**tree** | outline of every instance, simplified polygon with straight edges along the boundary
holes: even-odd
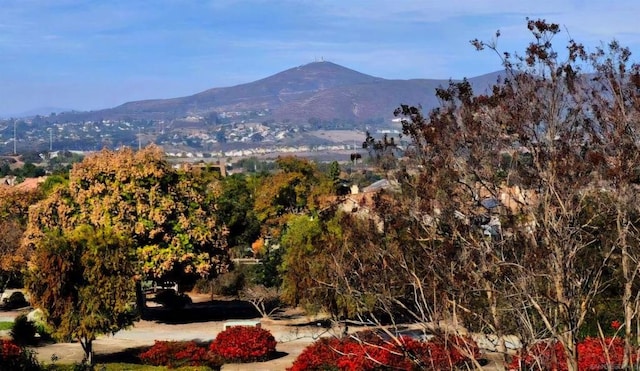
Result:
[[[529,20],[527,26],[534,38],[523,55],[497,52],[504,62],[505,74],[487,94],[475,95],[468,81],[454,82],[436,91],[442,105],[424,116],[420,108],[403,105],[395,113],[403,119],[403,135],[410,140],[402,167],[395,169],[384,162],[379,165],[397,179],[401,192],[378,197],[371,213],[381,216],[380,232],[359,233],[356,238],[336,239],[329,270],[337,273],[333,279],[321,282],[356,301],[359,308],[379,307],[394,321],[400,315],[422,324],[437,324],[429,331],[446,331],[436,325],[442,320],[499,336],[515,332],[526,347],[539,338],[554,338],[565,352],[568,370],[577,370],[578,350],[576,344],[594,308],[593,303],[604,298],[613,282],[623,288],[616,299],[624,304],[625,338],[630,339],[633,319],[637,320],[638,276],[638,210],[636,200],[640,95],[640,67],[628,64],[630,52],[614,42],[588,55],[582,45],[569,40],[567,58],[562,61],[552,46],[552,38],[559,33],[559,26],[540,20]],[[396,144],[386,137],[378,142],[369,137],[365,143],[374,158],[390,153]],[[472,41],[480,49],[498,50],[495,42]],[[352,266],[337,256],[358,257]],[[631,360],[629,340],[625,365]],[[335,251],[349,251],[341,256]]]
[[[225,224],[228,230],[227,240],[230,247],[240,247],[246,250],[250,245],[259,236],[260,226],[253,209],[255,196],[250,188],[244,175],[240,174],[234,174],[221,180],[221,192],[217,200],[217,205],[216,210],[218,218]]]
[[[251,303],[263,318],[268,318],[278,310],[281,308],[279,306],[280,302],[280,294],[277,288],[273,287],[269,287],[259,284],[255,284],[244,288],[240,294],[241,298]]]
[[[370,158],[374,164],[380,167],[384,170],[390,170],[396,166],[397,158],[399,149],[395,141],[394,137],[390,137],[386,134],[383,135],[382,139],[376,140],[367,130],[365,140],[362,145],[362,148],[368,150]],[[352,156],[352,162],[354,159],[352,154]]]
[[[126,238],[109,228],[96,229],[87,225],[81,225],[71,231],[60,233],[56,231],[46,233],[44,238],[39,240],[29,266],[27,284],[33,305],[43,310],[47,321],[58,339],[77,339],[85,352],[85,360],[92,365],[93,348],[92,344],[98,334],[114,333],[133,324],[136,318],[135,301],[135,276],[139,270],[133,241]]]
[[[24,229],[24,225],[21,225],[14,220],[2,220],[0,223],[0,234],[2,235],[2,239],[0,239],[0,256],[2,257],[0,260],[0,287],[3,291],[9,283],[16,278],[21,275],[21,271],[23,267],[23,261],[18,253],[22,236]]]
[[[43,168],[37,166],[30,162],[26,162],[19,171],[16,171],[16,175],[21,177],[30,178],[44,176],[46,172]]]
[[[281,248],[285,250],[279,270],[282,275],[282,294],[285,301],[293,305],[303,304],[309,308],[318,303],[318,296],[325,297],[324,293],[317,290],[316,280],[321,279],[317,274],[324,268],[322,261],[311,258],[319,256],[316,250],[323,232],[321,223],[319,219],[305,215],[299,215],[291,218],[287,224],[285,231],[281,239]]]
[[[592,146],[591,158],[600,164],[601,178],[606,187],[601,198],[608,202],[600,204],[602,213],[610,216],[608,245],[615,249],[617,259],[616,264],[621,267],[621,277],[619,281],[622,291],[620,297],[624,315],[624,328],[625,350],[623,367],[628,367],[632,360],[632,346],[640,336],[638,326],[634,332],[632,321],[640,322],[638,315],[640,292],[638,274],[640,267],[640,210],[638,206],[638,165],[640,161],[639,144],[637,139],[638,121],[640,114],[640,65],[630,63],[631,50],[621,46],[618,42],[613,41],[605,47],[596,48],[595,52],[587,56],[582,55],[582,59],[589,61],[595,71],[592,95],[601,99],[591,99],[593,115],[598,119],[598,134],[603,138],[599,146]]]
[[[506,76],[488,95],[474,95],[469,82],[452,83],[436,92],[443,104],[425,117],[417,107],[402,106],[396,113],[404,118],[403,133],[413,140],[410,155],[414,160],[416,176],[409,173],[398,175],[403,185],[404,214],[414,221],[412,239],[426,251],[437,251],[429,247],[435,241],[454,246],[454,256],[444,262],[465,262],[447,274],[443,265],[434,272],[435,277],[460,289],[457,294],[450,290],[445,297],[455,305],[464,304],[465,310],[500,335],[509,330],[518,333],[525,344],[537,338],[550,336],[563,345],[570,371],[577,368],[577,340],[594,302],[606,287],[603,276],[616,266],[611,263],[616,256],[630,256],[628,248],[636,245],[636,237],[630,235],[634,212],[619,208],[617,212],[607,212],[618,221],[613,229],[610,220],[600,218],[599,212],[608,210],[598,200],[611,199],[614,205],[627,205],[634,178],[623,175],[637,160],[636,121],[632,119],[637,111],[637,66],[626,76],[628,52],[612,42],[607,53],[599,49],[588,56],[583,46],[571,40],[567,46],[569,54],[566,60],[560,60],[551,43],[560,27],[540,20],[528,20],[528,27],[534,39],[523,56],[502,54]],[[489,310],[486,314],[460,293],[480,293]],[[630,258],[625,269],[628,283],[635,280]],[[495,44],[476,41],[472,43],[480,49],[487,48],[497,51]],[[581,68],[591,62],[593,77],[587,78]],[[627,285],[625,302],[630,303],[632,297]],[[438,260],[428,259],[435,268],[441,264]],[[507,312],[515,321],[498,314]]]
[[[25,241],[26,246],[36,247],[49,231],[58,231],[62,234],[72,231],[81,224],[88,224],[96,228],[111,228],[117,233],[131,239],[136,247],[140,265],[140,276],[158,280],[168,280],[191,284],[199,277],[216,274],[227,269],[226,232],[216,213],[216,200],[220,191],[218,182],[205,176],[200,169],[175,170],[164,159],[162,151],[155,146],[134,153],[130,148],[114,151],[105,150],[87,157],[71,171],[68,186],[58,187],[31,210]]]
[[[330,164],[329,168],[328,173],[329,178],[335,183],[339,180],[340,174],[341,172],[339,164],[337,161],[332,161]]]
[[[20,281],[21,272],[26,263],[25,251],[21,248],[21,242],[27,223],[29,207],[39,201],[42,197],[42,193],[39,189],[31,190],[21,190],[17,188],[7,187],[0,187],[0,235],[3,237],[0,240],[0,287],[4,289],[4,287],[9,281],[14,280]]]
[[[293,157],[279,157],[276,162],[280,170],[275,173],[261,179],[261,183],[256,192],[256,197],[254,207],[256,215],[263,228],[262,234],[278,238],[287,222],[292,216],[305,214],[317,208],[317,196],[324,194],[329,194],[331,189],[331,182],[326,180],[317,169],[315,165],[307,160]]]

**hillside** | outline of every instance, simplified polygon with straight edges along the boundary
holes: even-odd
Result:
[[[12,154],[15,147],[20,152],[27,150],[81,150],[86,151],[123,146],[139,147],[151,143],[159,145],[169,152],[181,153],[192,152],[213,157],[242,156],[290,151],[301,152],[351,148],[365,137],[365,131],[381,134],[399,130],[399,125],[392,122],[394,110],[401,104],[420,105],[426,111],[438,105],[435,88],[448,85],[448,80],[425,79],[393,80],[367,75],[330,62],[316,62],[289,69],[257,81],[225,88],[213,88],[188,96],[169,99],[154,99],[130,102],[108,109],[86,112],[66,112],[45,116],[37,115],[20,119],[0,120],[0,153]],[[468,79],[476,92],[484,92],[497,81],[498,72]]]
[[[389,80],[364,74],[330,62],[316,62],[292,68],[257,81],[230,87],[214,88],[189,96],[170,99],[155,99],[131,102],[109,109],[87,112],[59,113],[57,121],[67,121],[111,119],[148,120],[169,120],[192,116],[209,117],[228,112],[257,112],[263,117],[279,121],[306,122],[310,119],[362,122],[374,119],[380,121],[392,118],[393,111],[400,103],[419,104],[426,108],[434,107],[437,102],[434,95],[435,88],[447,84],[447,80],[423,79],[401,80]],[[474,86],[483,90],[496,81],[496,73],[469,79]]]

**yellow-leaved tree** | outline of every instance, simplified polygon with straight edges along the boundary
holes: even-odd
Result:
[[[42,198],[42,193],[39,189],[29,190],[25,190],[14,187],[6,187],[0,186],[0,234],[2,237],[0,240],[0,289],[3,289],[10,281],[15,280],[20,281],[21,271],[25,263],[24,255],[21,246],[21,242],[22,236],[27,224],[28,214],[29,207],[37,202]]]
[[[207,176],[197,169],[177,170],[166,161],[160,148],[152,146],[137,152],[125,148],[117,151],[104,150],[89,156],[71,169],[68,186],[57,188],[31,210],[24,242],[32,251],[39,248],[47,233],[52,232],[67,233],[84,224],[97,228],[110,228],[116,233],[132,240],[139,263],[138,277],[156,280],[169,280],[188,285],[198,278],[214,275],[227,269],[228,260],[224,227],[215,215],[216,201],[219,190],[217,180]]]

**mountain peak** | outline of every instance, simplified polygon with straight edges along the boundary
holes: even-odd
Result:
[[[316,61],[291,68],[259,80],[234,86],[214,88],[188,96],[169,99],[160,99],[132,102],[110,109],[85,113],[71,113],[59,115],[58,120],[78,120],[107,119],[180,120],[187,116],[204,117],[220,114],[245,115],[249,116],[260,114],[261,120],[284,120],[293,122],[304,123],[311,118],[328,121],[359,122],[374,120],[383,121],[392,117],[394,109],[401,104],[421,105],[427,109],[438,104],[434,94],[436,88],[447,84],[447,80],[390,80],[365,74],[329,61]],[[470,79],[474,87],[485,89],[493,83],[488,76],[477,81]]]
[[[328,61],[320,61],[306,64],[286,70],[258,81],[256,83],[274,84],[282,87],[286,89],[293,89],[297,91],[301,91],[320,90],[340,86],[378,82],[382,79],[367,75]]]

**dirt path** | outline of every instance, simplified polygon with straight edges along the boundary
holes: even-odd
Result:
[[[179,312],[179,317],[170,316],[158,309],[151,309],[151,319],[136,322],[132,328],[120,331],[111,336],[102,336],[94,341],[95,363],[120,362],[138,363],[137,355],[143,350],[153,344],[155,340],[192,340],[200,342],[212,341],[223,329],[225,321],[240,319],[255,318],[255,313],[247,312],[246,304],[239,304],[233,301],[205,301],[205,298],[197,298],[192,306],[184,312]],[[276,348],[277,356],[272,361],[247,364],[225,364],[222,369],[228,371],[252,370],[275,371],[285,370],[292,365],[294,361],[304,348],[322,336],[336,335],[340,329],[329,330],[321,326],[321,317],[306,317],[301,311],[292,310],[285,313],[277,320],[267,319],[261,320],[261,327],[270,331],[278,343]],[[38,360],[45,363],[71,363],[80,362],[83,358],[83,351],[79,343],[56,343],[34,347]],[[0,320],[12,321],[21,311],[0,312]],[[490,370],[497,370],[496,364],[492,362],[483,369]]]
[[[135,355],[144,348],[153,345],[155,340],[180,340],[211,341],[223,328],[223,321],[183,324],[165,324],[148,321],[139,321],[133,328],[119,332],[112,336],[102,336],[94,342],[95,355],[97,363],[118,360],[126,362],[137,362]],[[278,342],[276,349],[278,353],[277,358],[267,362],[236,365],[232,364],[224,365],[223,370],[284,370],[292,365],[295,359],[307,345],[311,344],[322,332],[311,326],[296,327],[275,323],[277,321],[264,321],[261,326],[271,332]],[[83,352],[79,343],[57,343],[34,348],[40,361],[50,363],[55,359],[58,363],[67,363],[80,362],[83,357]]]
[[[197,296],[192,298],[194,303],[183,311],[174,313],[158,308],[150,307],[147,314],[148,319],[136,322],[134,326],[111,335],[100,336],[93,344],[96,363],[117,362],[138,363],[137,354],[153,344],[155,340],[166,340],[207,342],[212,340],[224,329],[224,322],[247,319],[255,319],[255,311],[246,303],[230,300],[211,301],[209,296]],[[277,340],[277,357],[271,361],[251,364],[228,364],[223,366],[223,370],[284,370],[292,365],[295,359],[305,347],[314,342],[321,335],[332,335],[325,329],[317,325],[317,318],[304,316],[301,311],[291,310],[283,314],[280,320],[265,319],[260,321],[261,327],[270,331]],[[46,363],[70,363],[81,362],[84,354],[80,343],[65,343],[45,344],[33,347],[38,361]],[[0,312],[0,321],[12,321],[21,313],[27,313],[28,309],[23,310]],[[4,331],[0,336],[9,337],[8,331]]]

